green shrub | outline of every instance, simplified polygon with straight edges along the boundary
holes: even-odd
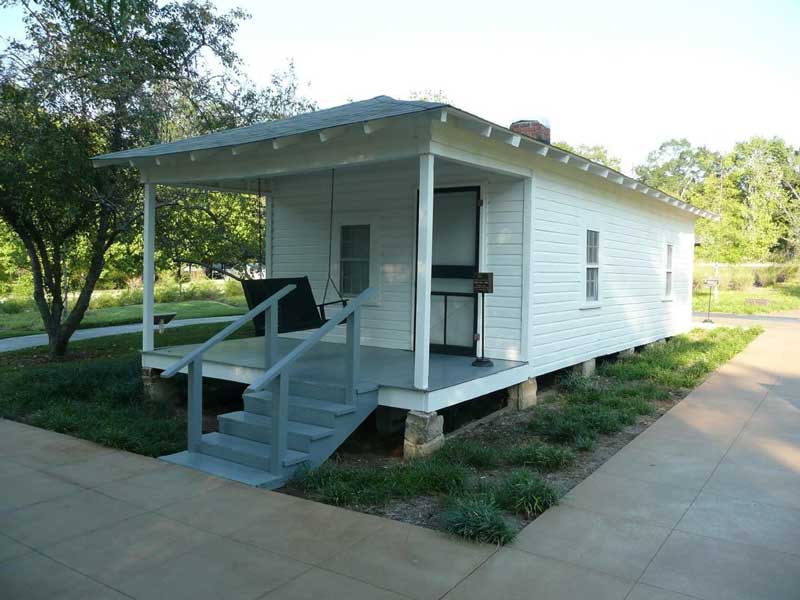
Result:
[[[507,460],[510,464],[534,469],[545,472],[554,471],[568,466],[574,462],[575,458],[574,452],[568,448],[539,442],[536,442],[513,448],[508,452]]]
[[[240,281],[233,279],[228,279],[224,281],[222,287],[222,291],[225,297],[236,297],[243,296],[243,289],[242,284]]]
[[[552,486],[532,472],[520,469],[515,471],[498,486],[496,493],[496,499],[499,506],[511,512],[530,518],[536,517],[558,501],[558,495]]]
[[[27,311],[31,311],[35,309],[34,301],[30,298],[14,297],[10,297],[0,301],[0,314],[19,314]]]
[[[499,507],[491,500],[484,497],[470,497],[455,500],[451,508],[443,514],[443,528],[450,533],[473,541],[504,545],[512,541],[515,536],[515,532],[504,517]]]
[[[750,288],[757,283],[754,271],[750,268],[744,267],[730,267],[727,272],[725,278],[725,289],[734,290],[745,290]]]

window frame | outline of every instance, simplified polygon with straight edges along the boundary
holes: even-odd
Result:
[[[664,267],[664,276],[662,292],[663,290],[663,299],[666,301],[671,301],[674,297],[674,272],[675,250],[675,244],[671,239],[665,242]]]
[[[340,291],[344,297],[355,297],[369,287],[372,281],[372,277],[370,272],[373,260],[373,256],[371,250],[371,245],[373,234],[372,227],[368,224],[342,224],[339,228],[339,287]],[[345,228],[366,228],[366,233],[368,238],[366,258],[362,257],[344,257],[342,251],[342,245],[344,237],[343,233]],[[346,263],[356,264],[366,264],[367,278],[366,287],[362,290],[355,292],[345,290],[344,273],[344,267]]]
[[[381,255],[379,242],[380,234],[378,227],[378,218],[375,214],[363,212],[348,212],[337,215],[334,219],[331,254],[331,277],[339,288],[341,280],[341,236],[343,226],[353,226],[364,225],[369,226],[370,235],[369,256],[369,284],[376,292],[369,300],[364,303],[365,306],[375,306],[380,305],[382,284],[380,259]],[[343,298],[352,298],[356,296],[342,293]]]
[[[595,309],[602,307],[602,279],[601,275],[602,271],[603,251],[603,231],[598,222],[585,222],[582,228],[581,251],[581,298],[579,307],[581,310],[588,309]],[[589,269],[594,269],[596,273],[596,298],[589,298],[587,292],[587,288],[589,280]],[[590,232],[595,232],[597,237],[596,250],[596,262],[589,262],[589,238]]]

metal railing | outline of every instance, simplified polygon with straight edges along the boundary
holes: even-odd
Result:
[[[188,446],[189,451],[197,451],[201,445],[203,416],[202,409],[203,402],[202,393],[203,361],[204,353],[239,329],[261,312],[265,312],[265,369],[270,370],[277,355],[278,327],[278,301],[294,290],[296,286],[290,284],[280,290],[237,319],[199,346],[178,360],[160,374],[164,378],[170,378],[188,365],[188,392],[187,396]]]
[[[281,474],[283,470],[283,462],[287,447],[288,401],[289,395],[289,375],[288,370],[293,364],[339,324],[347,320],[346,338],[345,401],[349,404],[355,404],[360,370],[360,332],[361,310],[362,304],[375,293],[374,288],[368,288],[335,314],[323,325],[306,338],[296,347],[267,369],[266,373],[257,379],[247,388],[246,392],[259,392],[271,386],[272,445],[271,470],[274,474]]]

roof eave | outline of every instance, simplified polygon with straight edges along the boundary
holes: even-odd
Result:
[[[527,145],[533,147],[539,156],[556,160],[564,165],[571,166],[629,188],[653,199],[659,200],[698,217],[706,218],[715,222],[720,221],[720,216],[713,212],[698,208],[612,168],[555,145],[515,132],[509,129],[486,120],[473,114],[451,106],[440,109],[451,113],[458,118],[476,121],[503,133],[508,136],[517,136]],[[522,148],[524,143],[518,143],[516,147]]]

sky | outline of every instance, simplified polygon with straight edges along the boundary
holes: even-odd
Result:
[[[406,99],[412,91],[441,90],[453,105],[505,126],[518,119],[545,118],[551,123],[553,140],[586,145],[601,144],[623,160],[623,169],[629,172],[665,139],[684,137],[715,150],[727,151],[738,141],[754,135],[779,136],[800,147],[800,0],[680,0],[526,1],[494,0],[490,2],[413,0],[396,3],[339,0],[270,3],[256,0],[216,0],[221,11],[240,6],[252,15],[236,34],[236,46],[244,60],[246,73],[256,82],[266,86],[273,71],[283,69],[292,59],[305,93],[323,108],[383,94]],[[18,36],[23,33],[18,8],[0,10],[0,36]]]

